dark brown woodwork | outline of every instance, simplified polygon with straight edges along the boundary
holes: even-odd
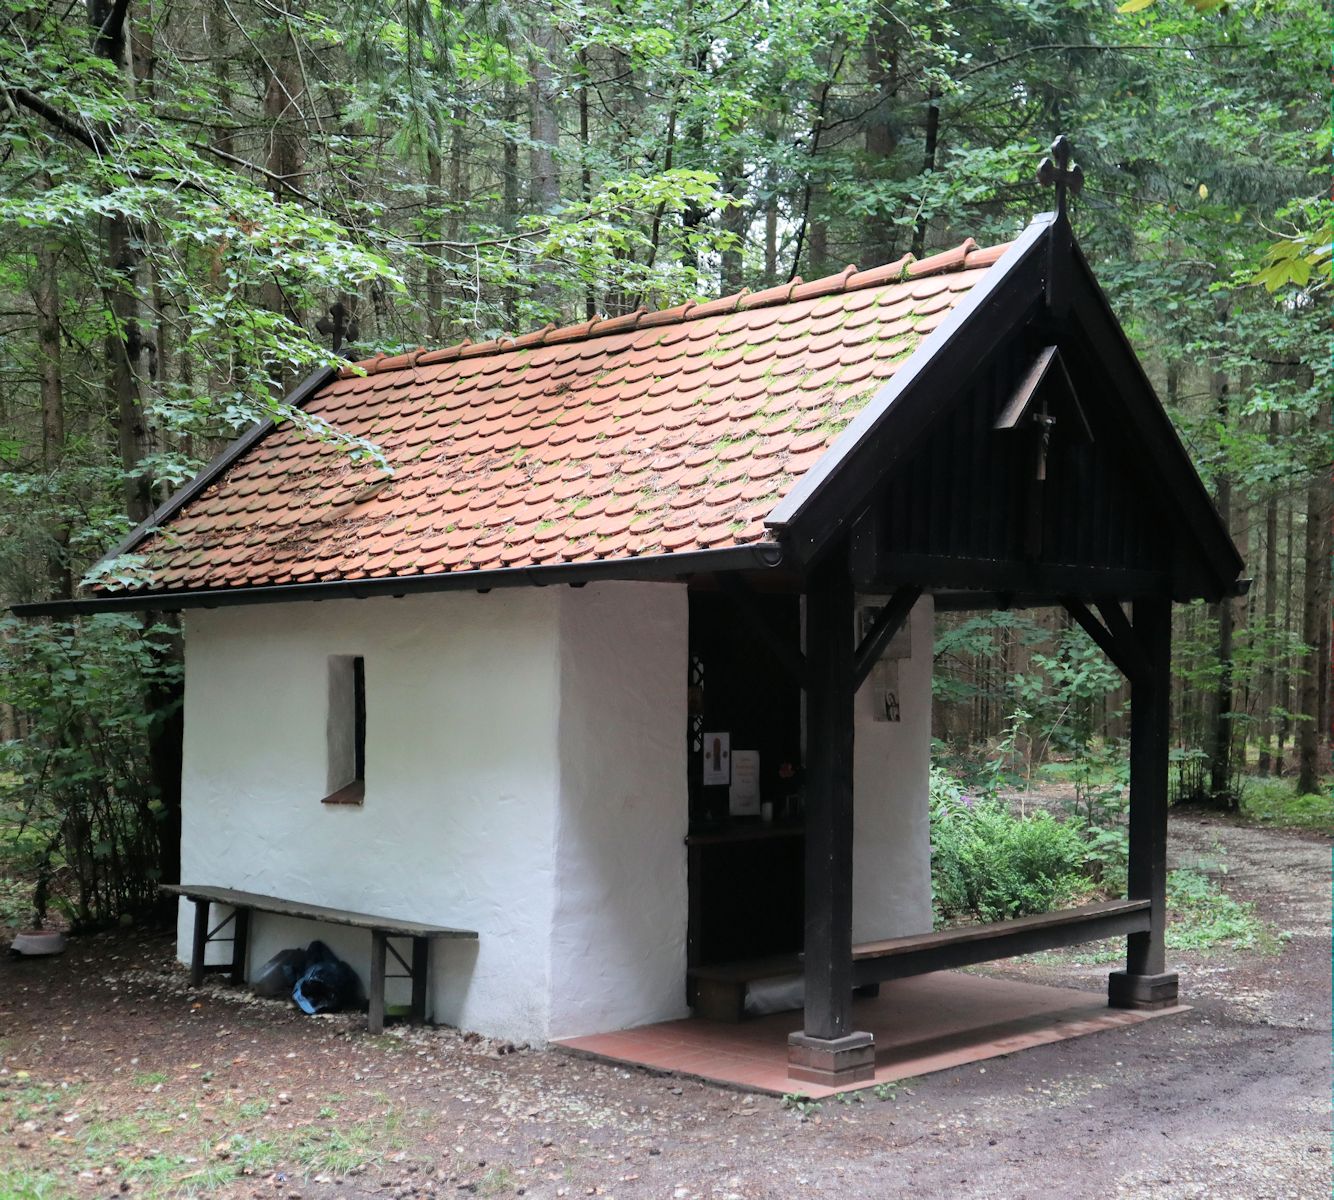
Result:
[[[1092,904],[1073,909],[856,945],[853,949],[853,982],[858,986],[1003,959],[1025,954],[1147,931],[1150,921],[1150,903],[1131,900]]]
[[[209,938],[210,901],[206,898],[195,898],[190,976],[192,986],[199,986],[203,979],[206,949]]]
[[[187,897],[197,903],[201,900],[320,922],[362,928],[379,928],[390,936],[477,939],[477,932],[396,918],[362,913],[211,885],[163,884],[158,889],[167,894]]]
[[[253,911],[263,911],[291,917],[368,929],[371,935],[370,978],[368,993],[368,1029],[375,1034],[383,1030],[385,1015],[386,956],[391,953],[404,972],[391,978],[407,978],[411,984],[410,1021],[420,1024],[426,1021],[430,942],[438,938],[477,939],[477,932],[341,910],[221,887],[198,885],[159,885],[162,892],[191,899],[195,906],[190,972],[192,984],[197,986],[206,974],[226,972],[234,985],[246,982],[249,935]],[[228,923],[232,925],[232,956],[226,964],[205,964],[208,943],[222,939],[217,936]],[[215,903],[232,907],[232,912],[215,929],[209,929],[210,912]],[[406,937],[411,939],[411,962],[407,962],[389,941],[389,937]]]
[[[889,644],[910,616],[913,607],[921,594],[921,589],[913,586],[905,586],[898,589],[891,598],[881,609],[862,642],[855,651],[852,672],[852,692],[857,692]]]
[[[372,929],[371,938],[368,996],[368,1031],[373,1034],[382,1032],[384,1027],[385,1011],[386,956],[388,941],[386,933],[380,929]]]
[[[1167,839],[1171,620],[1170,601],[1163,597],[1136,600],[1133,612],[1135,633],[1146,661],[1146,671],[1131,683],[1130,796],[1128,898],[1150,902],[1150,929],[1132,934],[1128,940],[1127,973],[1131,975],[1159,975],[1165,971],[1164,935],[1166,922],[1166,847]]]
[[[247,976],[249,936],[251,920],[251,910],[246,908],[236,908],[232,914],[233,932],[233,950],[230,968],[230,981],[234,984],[243,984]]]
[[[1146,662],[1135,635],[1118,604],[1101,602],[1097,605],[1104,617],[1105,623],[1097,618],[1082,601],[1067,597],[1062,602],[1063,606],[1128,681],[1143,674],[1146,669]]]
[[[807,593],[808,733],[808,783],[806,809],[805,1034],[816,1039],[837,1039],[849,1034],[852,981],[852,891],[854,715],[853,666],[854,592],[843,552],[833,552],[812,570]]]
[[[759,638],[774,657],[797,683],[805,686],[807,678],[807,662],[799,648],[775,628],[768,615],[756,600],[755,592],[741,575],[734,573],[721,573],[716,576],[717,585],[731,600],[745,619],[748,630]]]

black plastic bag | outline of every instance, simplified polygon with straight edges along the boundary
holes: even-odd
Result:
[[[365,1003],[360,980],[355,971],[347,964],[340,960],[322,942],[314,941],[307,949],[307,968],[293,987],[292,996],[297,1005],[308,1015],[360,1007]]]
[[[290,997],[298,980],[306,973],[310,963],[309,953],[304,947],[279,951],[252,975],[251,988],[256,995],[267,998]]]

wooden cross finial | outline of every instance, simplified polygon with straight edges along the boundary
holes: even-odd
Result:
[[[1054,186],[1056,191],[1056,210],[1058,218],[1067,219],[1067,194],[1078,194],[1082,188],[1084,179],[1082,167],[1071,162],[1072,148],[1066,135],[1059,135],[1050,147],[1050,156],[1043,159],[1038,169],[1037,180],[1043,186]]]
[[[315,324],[317,331],[330,336],[332,349],[336,353],[341,349],[345,341],[352,342],[357,339],[359,328],[355,318],[341,300],[335,302],[331,307],[328,314]]]

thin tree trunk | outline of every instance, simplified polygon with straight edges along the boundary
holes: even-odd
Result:
[[[442,341],[443,279],[440,258],[444,249],[434,252],[428,260],[425,272],[424,291],[427,345],[439,345]],[[438,213],[445,207],[442,162],[436,132],[432,130],[433,143],[427,147],[427,207],[437,209],[436,223],[440,221]]]
[[[868,118],[865,131],[865,151],[871,162],[870,169],[876,177],[883,178],[898,147],[898,132],[893,117],[898,90],[897,65],[897,46],[890,21],[882,16],[872,28],[866,47],[865,66],[876,104]],[[876,212],[866,223],[860,258],[863,265],[869,267],[891,261],[896,243],[895,228],[887,213]]]
[[[1233,647],[1235,624],[1235,601],[1225,599],[1214,607],[1218,625],[1217,656],[1219,673],[1212,712],[1212,749],[1210,767],[1210,791],[1212,803],[1229,811],[1237,806],[1231,790],[1231,771],[1233,720]],[[1232,480],[1226,465],[1218,474],[1215,504],[1224,526],[1230,529],[1232,517]],[[1216,370],[1213,374],[1213,388],[1218,419],[1222,428],[1226,429],[1230,419],[1228,378]]]
[[[64,459],[66,431],[63,378],[61,368],[61,332],[59,278],[59,254],[54,242],[40,245],[36,255],[35,303],[38,319],[38,344],[40,365],[42,465],[52,507],[47,533],[46,574],[54,598],[69,598],[72,594],[72,580],[68,552],[69,529],[60,511],[56,478]]]
[[[1277,688],[1277,662],[1278,540],[1278,491],[1272,487],[1265,503],[1263,586],[1263,634],[1267,648],[1260,689],[1260,701],[1263,707],[1258,768],[1261,774],[1270,774],[1273,758],[1273,740],[1275,725],[1275,709],[1278,703]],[[1272,448],[1278,446],[1281,414],[1276,410],[1269,414],[1267,441]]]
[[[1293,683],[1298,665],[1290,654],[1285,654],[1279,687],[1282,703],[1277,734],[1275,773],[1281,777],[1285,772],[1286,747],[1292,724],[1291,713],[1293,709]],[[1294,614],[1293,610],[1295,590],[1294,568],[1295,558],[1295,505],[1289,501],[1285,514],[1285,571],[1283,628],[1290,633],[1294,627]]]
[[[144,348],[139,315],[140,268],[136,234],[126,217],[114,213],[103,222],[106,281],[103,299],[113,320],[105,340],[107,397],[117,423],[118,449],[123,473],[122,494],[125,511],[134,525],[146,520],[152,508],[152,479],[143,465],[152,447],[140,394],[138,362]],[[134,94],[134,74],[127,61],[126,5],[117,7],[105,0],[89,0],[88,9],[95,51],[122,74],[128,94]]]
[[[529,96],[530,114],[529,128],[530,138],[529,163],[530,174],[529,211],[543,215],[555,212],[560,202],[560,184],[557,155],[560,134],[556,105],[558,83],[554,67],[557,53],[557,38],[554,13],[546,7],[536,13],[531,39]],[[553,264],[548,261],[534,263],[536,278],[535,299],[551,316],[559,301],[559,290],[553,275]]]
[[[266,83],[264,99],[264,115],[268,130],[268,147],[265,166],[271,180],[275,198],[281,201],[296,184],[304,162],[301,111],[303,92],[302,76],[291,29],[284,10],[280,15],[266,47]],[[271,280],[263,288],[263,304],[271,311],[300,323],[302,314],[291,308],[279,281]],[[280,393],[286,390],[286,379],[280,375],[274,381],[275,391]]]
[[[745,198],[746,181],[743,162],[733,162],[724,181],[724,188],[737,202],[723,210],[721,221],[723,230],[731,235],[734,241],[731,246],[723,250],[720,256],[720,290],[723,295],[733,294],[743,287],[743,264],[744,236],[750,222],[750,210]]]
[[[1320,747],[1325,733],[1320,727],[1323,666],[1320,658],[1328,624],[1325,578],[1326,562],[1329,555],[1329,522],[1330,516],[1328,467],[1320,466],[1307,490],[1302,623],[1302,639],[1307,649],[1299,690],[1299,708],[1302,715],[1298,733],[1299,789],[1303,794],[1317,791],[1320,780]],[[1313,431],[1317,439],[1327,440],[1330,423],[1330,406],[1327,400],[1316,413]]]
[[[937,93],[933,88],[928,96],[924,142],[922,171],[924,175],[932,172],[935,168],[939,131],[940,107]],[[912,246],[912,253],[919,258],[924,254],[929,222],[924,214],[920,214],[915,224]]]
[[[592,183],[589,98],[587,82],[588,76],[587,54],[582,49],[577,56],[581,80],[578,95],[580,160],[580,199],[586,206],[592,195]],[[585,320],[592,320],[597,314],[597,303],[596,292],[593,282],[589,281],[585,286],[584,299]]]

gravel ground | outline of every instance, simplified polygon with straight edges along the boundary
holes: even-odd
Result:
[[[1172,822],[1173,863],[1227,868],[1227,887],[1290,938],[1276,954],[1175,955],[1192,1012],[927,1076],[887,1095],[800,1112],[776,1100],[431,1029],[370,1038],[351,1017],[302,1018],[280,1003],[255,1001],[217,984],[191,990],[165,934],[125,932],[78,940],[61,960],[0,963],[0,1196],[4,1199],[179,1195],[316,1200],[427,1196],[742,1198],[1022,1197],[1286,1198],[1330,1195],[1330,842],[1326,839],[1184,815]],[[1050,953],[994,969],[1030,980],[1102,989],[1108,965]]]

